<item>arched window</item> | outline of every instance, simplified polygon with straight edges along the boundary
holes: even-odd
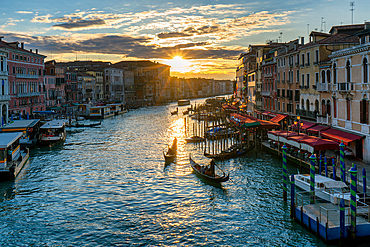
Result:
[[[331,75],[331,74],[330,70],[327,70],[326,73],[326,77],[327,83],[331,83],[331,77],[330,79]]]
[[[321,82],[324,83],[325,83],[325,70],[322,70],[321,75]]]
[[[327,112],[326,112],[330,117],[331,115],[331,103],[329,99],[328,98],[326,106]]]
[[[306,101],[306,111],[309,111],[310,109],[310,103],[308,98]]]
[[[326,106],[326,102],[324,98],[322,101],[322,103],[321,110],[323,111],[321,111],[322,115],[326,115],[327,111]]]
[[[336,84],[337,82],[337,68],[335,63],[334,62],[333,69],[333,83]]]
[[[363,83],[368,83],[368,69],[367,58],[364,58],[363,61]]]
[[[317,100],[315,100],[315,111],[318,112],[319,112],[319,101]]]
[[[304,110],[304,98],[303,100],[302,98],[301,103],[302,110]]]
[[[347,82],[351,82],[351,71],[350,62],[349,59],[346,63],[346,74]]]
[[[368,119],[369,119],[368,113],[369,115],[369,104],[367,100],[366,99],[362,99],[360,102],[360,123],[364,124],[368,124],[369,123]]]

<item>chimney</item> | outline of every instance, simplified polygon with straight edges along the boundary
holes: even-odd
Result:
[[[32,49],[30,49],[31,54],[32,53]]]
[[[38,54],[38,49],[36,49],[35,53]]]
[[[4,36],[0,36],[0,42],[3,40],[1,39],[5,37]]]
[[[304,45],[304,37],[301,37],[301,45]]]
[[[24,49],[24,42],[21,42],[21,49]]]
[[[369,29],[370,27],[370,22],[365,22],[364,29]],[[1,39],[0,38],[0,40],[1,40]]]

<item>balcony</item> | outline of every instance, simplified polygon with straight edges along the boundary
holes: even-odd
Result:
[[[302,62],[302,64],[300,64],[300,67],[303,68],[305,66]]]
[[[310,62],[308,62],[304,65],[307,67],[311,66],[310,65]]]
[[[39,96],[40,94],[40,92],[32,92],[30,93],[18,93],[17,96],[19,98],[26,97],[30,97]]]
[[[327,83],[317,83],[316,86],[316,90],[320,92],[329,92],[330,90],[329,84]]]
[[[317,112],[315,111],[311,111],[299,109],[296,109],[297,116],[298,115],[305,117],[316,119],[317,117]]]
[[[317,115],[317,119],[316,120],[318,124],[332,125],[331,124],[331,116],[327,115]]]
[[[353,90],[354,90],[354,83],[352,82],[339,82],[341,83],[333,84],[332,87],[332,91],[343,92],[349,92]]]
[[[0,101],[10,101],[10,95],[0,95]]]
[[[262,96],[271,96],[271,94],[272,96],[271,91],[263,90],[261,93]]]
[[[300,63],[299,65],[299,62],[296,62],[295,65],[297,67],[299,67]]]
[[[8,72],[6,71],[0,71],[0,76],[8,76]]]
[[[40,77],[37,75],[23,74],[16,74],[16,78],[31,79],[37,79]]]

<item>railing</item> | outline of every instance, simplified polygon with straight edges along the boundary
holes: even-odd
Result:
[[[18,92],[17,97],[28,97],[39,96],[40,94],[40,92],[33,92],[29,93],[19,93]]]
[[[316,119],[317,117],[317,112],[315,111],[311,111],[299,109],[296,110],[297,114],[298,115],[303,116]]]
[[[16,74],[16,78],[22,78],[33,79],[37,79],[40,77],[37,75],[23,74]]]
[[[300,63],[299,65],[299,62],[296,62],[295,65],[297,67],[299,67]]]
[[[304,65],[307,67],[310,66],[310,62],[308,62]]]
[[[0,71],[0,75],[3,76],[7,76],[8,74],[8,72],[6,71]]]
[[[332,87],[332,91],[344,92],[348,92],[354,90],[354,83],[352,82],[341,82],[339,83],[333,84]]]
[[[10,101],[10,95],[0,95],[0,100],[9,101]]]
[[[316,90],[322,92],[328,92],[329,90],[329,84],[327,83],[317,83],[316,86]]]
[[[261,93],[262,96],[271,96],[271,91],[269,91],[263,90]]]
[[[331,125],[331,116],[327,115],[317,115],[317,120],[316,118],[317,123],[322,124]]]

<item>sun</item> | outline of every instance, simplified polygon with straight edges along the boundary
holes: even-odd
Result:
[[[171,66],[171,71],[182,72],[187,72],[191,70],[191,65],[193,64],[189,61],[184,59],[180,56],[176,56],[171,59],[172,60],[167,60],[166,63],[167,64]]]

